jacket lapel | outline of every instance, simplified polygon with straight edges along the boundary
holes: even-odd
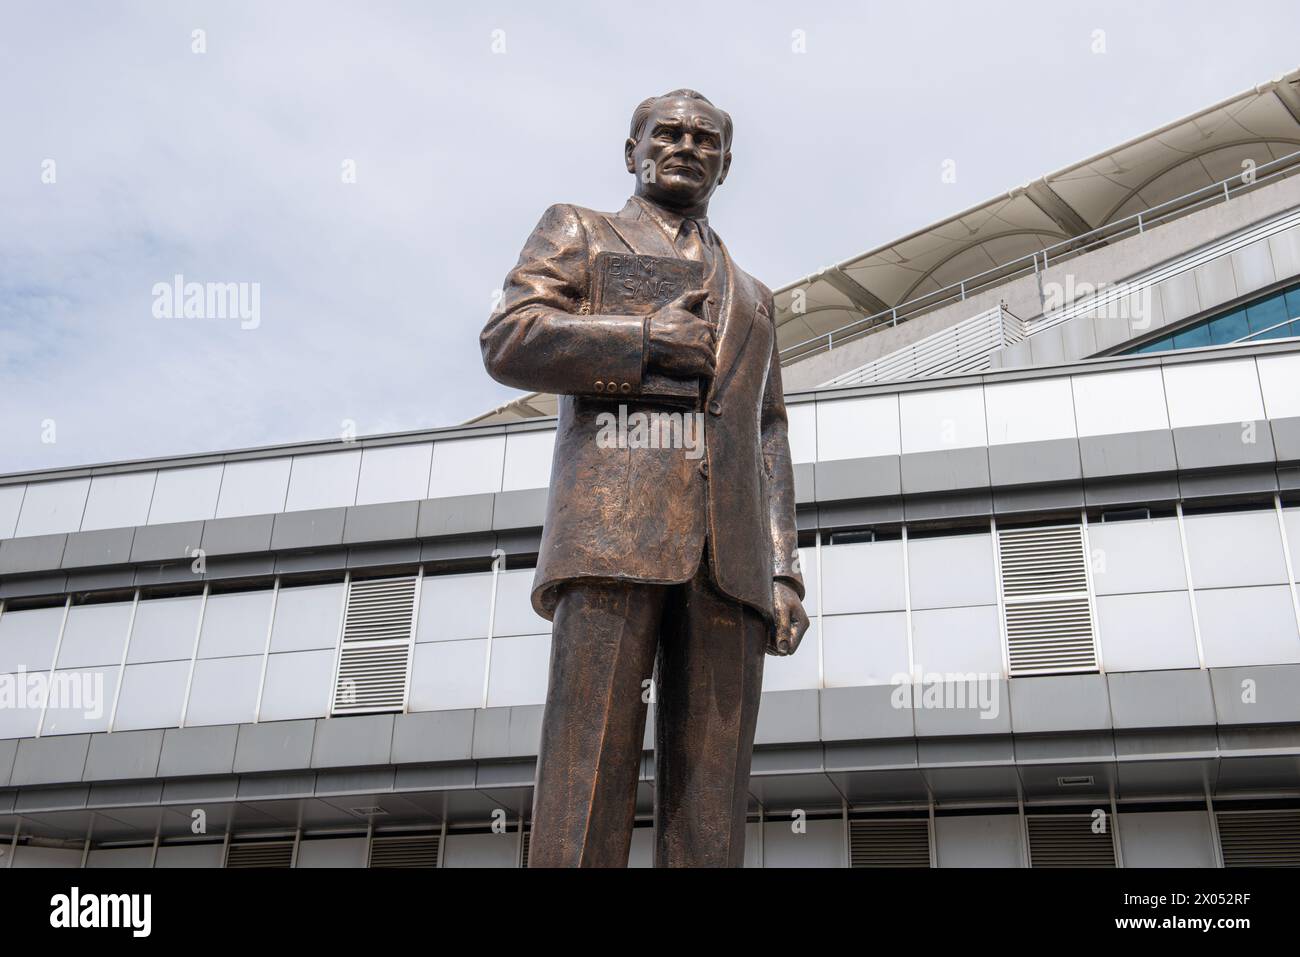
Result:
[[[719,347],[714,379],[711,391],[713,398],[719,398],[730,378],[735,364],[742,353],[750,335],[755,317],[755,301],[746,286],[739,282],[732,258],[720,238],[714,233],[722,261],[724,284],[722,303],[719,319]]]
[[[611,229],[631,252],[642,255],[650,255],[671,258],[680,258],[678,253],[662,230],[656,224],[642,220],[643,211],[637,203],[630,200],[616,216],[605,216],[606,221]]]

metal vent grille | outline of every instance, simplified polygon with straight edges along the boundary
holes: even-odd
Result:
[[[1300,810],[1279,810],[1275,811],[1217,811],[1216,817],[1225,867],[1300,867]]]
[[[1094,622],[1083,533],[1081,526],[1059,527],[999,530],[999,556],[1010,675],[1097,671]]]
[[[931,863],[928,821],[921,819],[897,820],[850,820],[849,849],[850,867],[857,868],[888,867],[929,868]]]
[[[416,608],[417,576],[352,581],[349,587],[332,713],[336,715],[402,711],[405,706]]]
[[[521,858],[521,867],[526,868],[529,866],[529,856],[531,840],[531,829],[526,829],[523,833],[522,837]]]
[[[440,837],[436,835],[403,835],[378,837],[372,838],[369,863],[369,868],[437,868],[440,846]]]
[[[1040,868],[1063,867],[1080,867],[1115,868],[1114,846],[1108,815],[1106,832],[1096,834],[1093,829],[1094,819],[1090,814],[1045,816],[1032,815],[1027,818],[1031,867]]]
[[[292,864],[294,841],[259,841],[261,842],[232,843],[228,846],[225,861],[225,868],[290,868]]]

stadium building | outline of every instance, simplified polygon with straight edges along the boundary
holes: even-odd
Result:
[[[1300,172],[1300,72],[1260,87],[778,290],[777,301],[811,630],[797,656],[767,660],[753,768],[747,859],[752,866],[1221,866],[1300,863]],[[527,601],[550,477],[554,397],[530,394],[462,427],[0,476],[0,867],[519,866],[528,856],[528,816],[551,637]],[[648,735],[631,864],[649,864],[653,778]]]

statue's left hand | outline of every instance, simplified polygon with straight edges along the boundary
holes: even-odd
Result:
[[[809,621],[798,595],[790,585],[783,581],[773,581],[773,601],[775,620],[775,626],[768,642],[766,653],[777,656],[785,656],[793,654],[797,649],[809,625]]]

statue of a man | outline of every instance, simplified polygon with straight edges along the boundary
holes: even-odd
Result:
[[[617,214],[558,204],[546,211],[505,282],[502,299],[480,337],[486,369],[502,384],[561,396],[550,495],[531,601],[554,624],[547,699],[535,788],[530,866],[626,866],[630,845],[650,684],[655,679],[655,866],[742,866],[753,742],[765,654],[792,655],[807,627],[797,549],[794,490],[771,291],[737,266],[706,218],[710,197],[728,175],[733,121],[696,91],[677,90],[638,105],[625,146],[626,169],[637,177],[635,193]],[[629,295],[662,281],[673,266],[704,279],[640,315],[593,308],[601,269],[627,269]],[[659,417],[661,438],[680,422],[702,424],[702,443],[608,440],[615,413],[640,423]],[[670,411],[660,396],[663,383],[698,384],[694,411]]]

